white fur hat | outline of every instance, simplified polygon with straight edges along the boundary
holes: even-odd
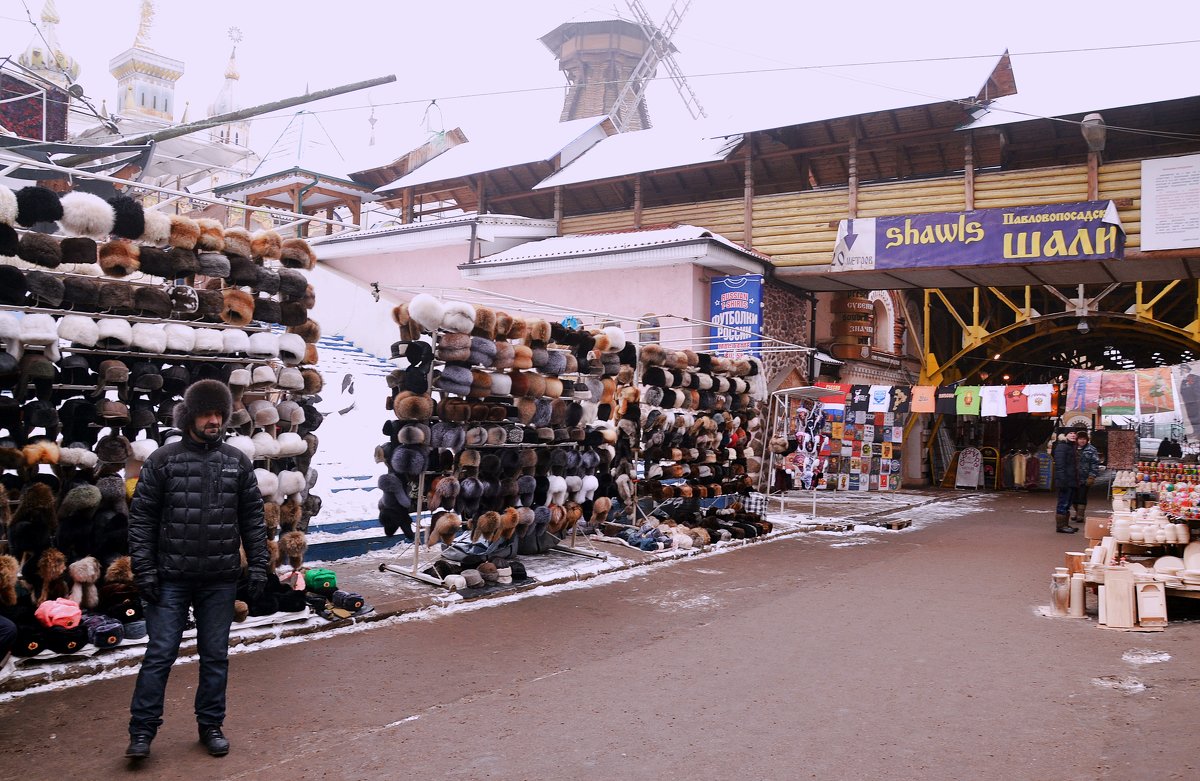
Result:
[[[170,216],[151,208],[146,208],[144,212],[145,227],[139,241],[143,244],[154,246],[165,245],[169,239],[171,226]]]
[[[619,327],[613,326],[609,326],[602,329],[603,335],[607,337],[608,343],[607,352],[620,352],[626,346],[626,339],[624,333]]]
[[[234,355],[245,354],[249,348],[249,335],[244,331],[234,328],[228,328],[223,331],[224,347],[222,352],[227,355]]]
[[[14,225],[16,221],[18,212],[18,204],[15,195],[11,189],[0,184],[0,224]]]
[[[132,325],[126,320],[118,318],[100,318],[98,322],[99,337],[98,342],[110,347],[119,347],[128,348],[132,340]]]
[[[151,439],[141,439],[131,443],[132,456],[133,460],[140,462],[146,461],[151,454],[158,448],[158,443]]]
[[[279,473],[279,492],[285,496],[290,496],[298,494],[307,488],[307,481],[305,475],[301,472],[290,470],[286,470]]]
[[[276,439],[278,446],[280,457],[290,457],[300,455],[307,451],[307,444],[296,432],[283,432],[278,435]]]
[[[83,236],[105,241],[114,228],[115,218],[113,207],[97,195],[80,191],[73,191],[63,195],[60,199],[64,216],[58,221],[66,234],[74,236]]]
[[[247,353],[250,357],[261,359],[277,358],[279,354],[279,338],[276,334],[269,332],[257,332],[250,335]]]
[[[222,352],[224,345],[224,341],[221,331],[217,329],[204,328],[194,329],[195,344],[194,342],[193,353],[205,355],[216,355]]]
[[[285,333],[278,336],[278,354],[281,360],[289,366],[299,365],[303,360],[306,349],[306,344],[300,335],[293,333]]]
[[[254,444],[255,450],[255,459],[264,459],[273,458],[278,455],[278,444],[274,437],[265,432],[261,431],[251,437]],[[276,484],[269,493],[273,495],[277,486]],[[264,498],[269,494],[264,490]]]
[[[423,331],[434,332],[440,327],[445,311],[445,306],[440,300],[429,294],[422,293],[417,295],[409,302],[408,309],[410,318],[418,323]]]
[[[547,504],[563,504],[566,500],[567,489],[566,480],[562,477],[550,474],[547,478],[548,483]]]
[[[59,452],[59,465],[82,467],[84,469],[90,469],[95,467],[98,462],[98,457],[96,453],[85,448],[79,447],[62,447]]]
[[[58,333],[59,337],[75,345],[87,348],[95,347],[99,336],[99,327],[92,318],[81,315],[66,315],[58,322]]]
[[[164,327],[157,323],[139,323],[132,325],[132,346],[136,349],[147,353],[161,354],[165,352],[167,344],[167,337]]]
[[[255,389],[265,389],[275,385],[277,380],[277,375],[275,370],[272,366],[266,365],[260,365],[254,367],[252,374],[251,387]]]
[[[7,352],[15,358],[19,358],[21,354],[21,349],[19,336],[20,332],[20,325],[18,320],[12,315],[6,312],[0,312],[0,342],[4,343]]]
[[[445,310],[442,318],[441,327],[447,331],[457,333],[470,334],[474,328],[474,324],[476,312],[473,306],[464,302],[457,302],[453,301],[445,304]],[[410,317],[413,311],[410,303]]]
[[[255,474],[260,492],[265,500],[270,501],[278,492],[279,481],[275,474],[263,468],[256,468]],[[264,435],[256,435],[256,441],[258,436],[266,436]]]
[[[491,394],[495,396],[507,396],[511,394],[511,385],[512,381],[510,375],[499,373],[494,373],[490,375],[491,377]]]
[[[227,440],[227,444],[231,445],[241,451],[252,461],[256,458],[256,447],[252,438],[244,435],[235,435]]]
[[[592,500],[599,485],[597,477],[593,475],[584,475],[582,483],[582,491],[583,501],[588,501]]]
[[[59,344],[59,336],[57,330],[57,323],[51,315],[42,313],[25,314],[20,323],[20,331],[19,338],[22,350],[27,346],[44,346],[46,356],[56,363],[60,359]]]
[[[191,326],[175,323],[170,323],[163,326],[166,333],[166,346],[168,351],[183,353],[192,353],[195,347],[195,329]]]

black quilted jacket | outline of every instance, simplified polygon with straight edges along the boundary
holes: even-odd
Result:
[[[155,450],[143,466],[131,505],[129,519],[129,547],[135,578],[139,584],[155,583],[161,580],[189,580],[222,581],[237,580],[241,572],[239,546],[245,547],[250,572],[266,576],[269,562],[262,499],[251,463],[244,453],[226,444],[203,444],[188,437]]]

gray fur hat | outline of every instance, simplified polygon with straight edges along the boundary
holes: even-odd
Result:
[[[196,415],[206,411],[217,410],[221,412],[223,421],[228,422],[232,415],[233,400],[229,388],[224,384],[216,380],[201,380],[188,387],[181,402],[176,405],[174,412],[174,426],[184,432],[190,431]]]

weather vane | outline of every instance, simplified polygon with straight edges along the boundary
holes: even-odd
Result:
[[[243,34],[239,27],[235,26],[228,27],[227,33],[230,40],[236,45],[240,43],[243,39]]]

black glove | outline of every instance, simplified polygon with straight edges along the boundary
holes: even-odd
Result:
[[[146,582],[137,585],[140,598],[144,604],[156,605],[159,603],[160,592],[157,582]]]
[[[266,585],[266,580],[265,576],[254,575],[250,579],[248,587],[248,595],[251,600],[257,600],[262,595]]]

